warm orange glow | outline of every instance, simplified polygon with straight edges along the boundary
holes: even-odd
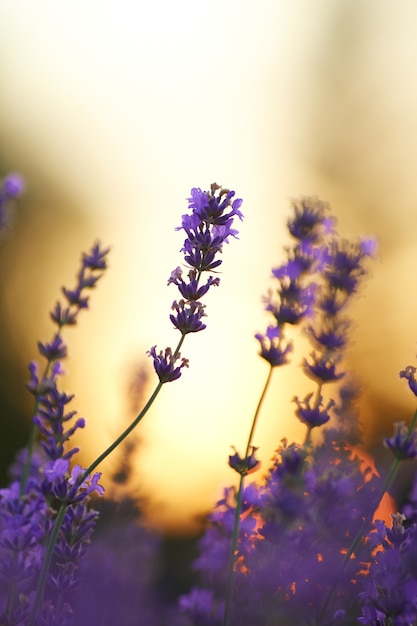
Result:
[[[174,231],[186,206],[184,200],[192,186],[208,187],[213,180],[235,189],[244,200],[240,240],[225,248],[220,287],[207,299],[208,330],[186,341],[183,351],[192,365],[178,383],[168,384],[139,429],[136,482],[152,499],[149,522],[177,531],[195,525],[195,517],[211,507],[225,486],[236,480],[226,461],[232,444],[242,450],[267,370],[258,358],[253,334],[266,325],[260,296],[267,288],[270,269],[281,261],[289,199],[302,194],[316,194],[329,201],[340,218],[341,230],[348,234],[376,232],[384,264],[375,263],[372,279],[355,307],[357,325],[350,363],[357,374],[365,379],[368,402],[378,399],[405,408],[407,393],[398,380],[398,371],[415,358],[417,291],[410,288],[410,268],[415,267],[416,203],[414,124],[417,84],[409,69],[415,42],[414,26],[417,9],[412,4],[403,12],[392,6],[338,8],[334,3],[277,2],[164,0],[156,3],[83,2],[61,3],[49,0],[27,3],[5,0],[1,5],[2,72],[0,134],[3,158],[26,175],[34,209],[15,229],[6,306],[26,358],[34,358],[37,338],[49,335],[48,313],[63,283],[71,283],[79,254],[97,237],[112,246],[110,271],[92,297],[92,309],[68,337],[70,348],[67,383],[88,426],[79,438],[84,464],[99,454],[134,416],[125,400],[128,365],[142,359],[151,345],[173,345],[177,339],[168,319],[173,290],[165,286],[171,270],[180,263],[181,234]],[[291,398],[310,390],[298,367],[303,351],[295,351],[293,365],[277,373],[254,440],[265,469],[282,438],[303,440],[304,430],[294,419]],[[68,202],[62,207],[50,191],[57,189]],[[148,362],[150,391],[155,381]],[[377,416],[369,414],[369,431]],[[390,511],[389,501],[380,515]]]

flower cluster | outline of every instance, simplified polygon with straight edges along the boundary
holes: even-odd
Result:
[[[96,243],[89,253],[83,255],[75,289],[63,289],[67,304],[57,303],[50,316],[58,328],[50,342],[39,342],[38,349],[46,364],[42,375],[39,365],[33,361],[29,367],[31,377],[26,387],[34,397],[35,404],[30,443],[15,465],[13,483],[0,493],[0,601],[2,605],[0,621],[5,624],[70,624],[71,610],[65,598],[79,583],[77,572],[79,562],[84,553],[95,525],[97,514],[88,503],[93,492],[101,496],[104,490],[99,483],[100,474],[96,473],[90,478],[78,464],[70,468],[70,461],[79,449],[67,446],[74,433],[85,425],[84,418],[76,418],[76,412],[66,410],[73,396],[59,390],[59,380],[64,372],[62,362],[67,355],[67,347],[62,337],[62,327],[75,324],[80,310],[89,306],[85,291],[93,288],[106,268],[106,251]],[[57,530],[54,544],[49,547],[47,540],[53,532]],[[62,506],[62,519],[59,527],[55,525]]]
[[[297,407],[294,415],[308,427],[304,445],[283,443],[270,470],[260,485],[243,486],[243,478],[257,466],[254,446],[248,445],[247,455],[242,459],[237,453],[229,458],[229,465],[241,475],[239,491],[230,490],[211,515],[208,529],[200,544],[201,555],[194,565],[201,574],[202,584],[181,599],[181,605],[195,625],[203,623],[215,626],[301,623],[306,624],[351,624],[352,616],[360,614],[357,588],[364,562],[370,561],[371,551],[361,533],[378,505],[378,477],[367,470],[346,442],[346,428],[340,413],[349,413],[351,421],[350,429],[354,430],[355,413],[342,386],[339,404],[332,399],[325,403],[322,393],[323,384],[340,380],[345,373],[336,371],[348,342],[349,320],[341,314],[365,273],[364,260],[373,253],[373,240],[364,240],[354,243],[339,239],[328,206],[316,199],[303,198],[293,204],[294,216],[288,223],[289,232],[296,241],[295,247],[286,250],[288,261],[273,271],[279,287],[266,298],[266,307],[276,320],[263,335],[256,336],[261,345],[261,355],[273,368],[286,363],[291,343],[282,344],[285,325],[299,326],[309,338],[315,351],[303,365],[304,372],[317,383],[317,389],[302,400],[294,398]],[[340,418],[323,432],[321,443],[313,446],[310,440],[311,429],[322,428],[331,421],[333,408]],[[232,554],[233,575],[226,578],[228,555]],[[257,417],[256,413],[249,441],[251,443]],[[343,555],[349,553],[351,558],[344,562]],[[202,622],[202,606],[206,616]]]
[[[269,626],[294,623],[306,626],[349,626],[356,623],[378,626],[417,626],[417,478],[402,512],[392,512],[390,524],[378,518],[378,507],[390,487],[400,464],[417,458],[417,410],[409,425],[402,421],[394,423],[394,434],[382,442],[394,459],[382,479],[358,453],[361,429],[355,405],[357,389],[343,361],[348,346],[351,323],[346,310],[367,272],[367,260],[375,254],[375,242],[371,237],[352,241],[339,237],[329,206],[316,198],[305,197],[293,202],[293,214],[287,224],[293,246],[286,248],[286,262],[272,270],[275,288],[263,299],[270,322],[264,334],[257,334],[261,358],[271,366],[255,412],[244,455],[234,449],[228,464],[239,476],[238,487],[228,487],[209,516],[194,565],[199,579],[168,608],[158,569],[159,537],[140,523],[140,512],[130,499],[98,501],[104,491],[96,467],[123,443],[150,408],[164,383],[178,379],[189,362],[179,353],[186,336],[206,328],[204,296],[221,281],[216,275],[225,243],[237,236],[234,219],[242,219],[241,202],[232,192],[213,184],[208,192],[194,187],[188,200],[189,212],[182,217],[184,267],[174,268],[167,283],[177,286],[180,295],[173,301],[170,322],[181,335],[176,349],[151,347],[149,351],[159,383],[135,419],[85,470],[77,461],[78,450],[70,441],[86,421],[70,408],[73,396],[60,389],[68,349],[63,337],[64,327],[76,325],[80,311],[89,307],[88,294],[107,268],[107,250],[96,244],[82,258],[74,289],[63,288],[64,301],[58,301],[50,315],[56,329],[50,341],[39,342],[38,351],[45,363],[43,369],[32,361],[27,387],[34,400],[32,428],[27,448],[19,453],[11,469],[11,483],[0,491],[0,624],[6,626],[85,626],[93,624],[196,626]],[[267,471],[258,483],[246,483],[248,476],[260,468],[252,440],[274,370],[288,362],[296,336],[286,339],[290,327],[309,339],[313,352],[301,362],[303,371],[315,388],[302,399],[294,397],[294,416],[306,426],[304,443],[282,441]],[[18,175],[9,175],[0,186],[0,231],[4,227],[6,211],[24,188]],[[131,446],[127,448],[114,482],[125,487],[131,469]],[[409,365],[400,374],[417,397],[416,367]],[[325,397],[331,383],[336,383],[331,397]]]
[[[310,198],[303,198],[293,203],[294,217],[288,221],[288,228],[290,233],[295,240],[295,245],[287,250],[288,261],[271,271],[277,282],[275,291],[270,290],[268,294],[264,299],[266,309],[273,317],[274,323],[269,326],[264,334],[259,333],[255,335],[261,346],[260,355],[273,367],[286,364],[292,348],[292,342],[284,342],[284,333],[285,325],[298,325],[311,315],[316,293],[316,284],[312,279],[322,264],[323,247],[328,236],[332,232],[333,226],[326,204],[316,199]]]
[[[188,206],[192,213],[182,215],[182,225],[176,230],[185,230],[186,236],[182,250],[188,271],[185,280],[183,271],[179,266],[172,271],[167,283],[176,285],[181,295],[181,299],[172,303],[174,313],[169,316],[174,327],[180,331],[181,339],[175,351],[169,348],[157,353],[155,345],[148,353],[153,359],[155,370],[161,383],[169,382],[180,378],[182,367],[188,367],[188,360],[180,357],[179,347],[185,335],[203,330],[207,327],[202,320],[205,316],[205,306],[200,299],[206,295],[211,286],[219,286],[220,278],[210,275],[204,284],[200,284],[203,272],[211,272],[220,266],[222,262],[219,256],[222,252],[223,246],[232,237],[237,237],[238,231],[233,228],[234,218],[244,219],[240,209],[242,199],[233,199],[236,192],[223,189],[214,182],[209,192],[203,191],[199,188],[192,188]]]

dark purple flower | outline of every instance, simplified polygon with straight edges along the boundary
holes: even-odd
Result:
[[[60,328],[66,325],[75,325],[78,311],[71,311],[69,307],[62,307],[61,303],[57,302],[54,309],[50,312],[50,316],[53,322],[57,324]]]
[[[23,179],[17,174],[12,173],[5,177],[0,184],[0,232],[6,230],[11,220],[11,210],[15,200],[24,192],[24,186]]]
[[[236,192],[225,190],[213,183],[210,192],[204,192],[198,188],[193,188],[189,200],[189,208],[193,211],[182,216],[182,225],[177,229],[182,229],[186,232],[187,236],[182,249],[185,261],[200,274],[203,271],[213,270],[221,264],[221,260],[215,258],[222,250],[223,244],[228,242],[230,236],[236,237],[238,231],[232,228],[235,216],[242,220],[243,216],[239,209],[243,201],[239,199],[231,200]]]
[[[321,404],[323,399],[320,395],[319,401],[314,403],[314,407],[310,405],[314,394],[310,393],[305,397],[304,401],[300,401],[298,397],[296,397],[292,400],[297,404],[296,416],[311,429],[322,425],[328,422],[330,418],[329,411],[336,403],[331,399],[325,407]]]
[[[408,384],[412,392],[417,396],[417,381],[415,376],[417,369],[416,367],[412,366],[406,366],[405,370],[401,370],[399,374],[400,378],[405,378],[408,382]]]
[[[83,268],[91,270],[92,272],[99,271],[101,272],[107,269],[107,256],[109,252],[110,248],[102,249],[101,250],[100,245],[98,242],[94,244],[89,253],[83,253],[82,258],[82,264]]]
[[[153,358],[154,368],[158,376],[161,383],[171,382],[177,379],[181,376],[181,369],[184,367],[188,367],[188,360],[184,358],[181,359],[180,352],[176,355],[173,354],[171,348],[166,348],[164,353],[162,350],[157,355],[156,350],[156,346],[154,346],[146,353]],[[178,361],[181,361],[179,365],[176,365]]]
[[[168,280],[168,284],[172,283],[178,286],[179,291],[185,300],[200,300],[208,291],[211,286],[218,286],[220,282],[220,278],[209,277],[204,285],[199,285],[199,282],[196,270],[190,270],[188,273],[189,282],[185,282],[182,278],[183,271],[178,266],[171,274],[170,278]]]
[[[248,455],[243,459],[236,450],[234,455],[229,455],[229,466],[241,475],[244,476],[258,469],[259,469],[260,462],[256,459],[255,454],[257,448],[252,445]]]
[[[53,339],[51,343],[44,343],[38,342],[38,349],[41,355],[45,357],[46,360],[50,362],[60,360],[67,356],[67,347],[59,334],[56,334]]]
[[[328,205],[318,199],[306,197],[296,201],[293,204],[295,216],[288,221],[288,228],[291,235],[301,243],[304,248],[308,249],[313,245],[320,244],[324,236],[332,231],[333,227],[333,222],[328,213]]]
[[[401,460],[409,458],[413,458],[417,456],[417,433],[414,429],[411,432],[404,421],[399,421],[394,423],[394,435],[390,438],[384,438],[384,444],[394,455],[397,459]]]
[[[282,278],[279,282],[275,298],[270,291],[269,296],[264,298],[266,305],[266,310],[271,312],[279,326],[286,324],[295,325],[300,323],[303,319],[311,314],[312,308],[315,298],[315,285],[311,284],[306,287],[302,287],[299,281]]]
[[[344,377],[345,373],[337,371],[337,361],[330,359],[325,355],[320,355],[315,352],[311,352],[311,363],[305,358],[303,362],[303,370],[307,376],[319,383],[322,384],[330,382],[334,382]]]
[[[242,204],[242,200],[238,199],[232,200],[236,192],[223,189],[218,184],[212,183],[210,192],[204,192],[199,188],[193,188],[191,191],[191,196],[188,200],[189,206],[202,222],[217,226],[222,226],[229,222],[230,218],[236,216],[243,220],[243,216],[239,209]]]
[[[186,302],[183,299],[178,302],[174,301],[171,308],[176,311],[176,315],[170,315],[170,319],[174,326],[184,335],[193,332],[198,332],[206,328],[206,325],[200,320],[205,316],[204,309],[204,305],[199,302],[194,301]]]
[[[66,498],[67,502],[74,503],[85,499],[89,495],[95,492],[100,496],[104,494],[104,487],[98,483],[101,477],[101,473],[97,472],[90,476],[85,477],[84,474],[85,470],[78,464],[72,468],[70,476],[68,480],[69,489]]]
[[[293,347],[291,343],[284,344],[281,335],[281,331],[279,326],[269,326],[265,334],[258,333],[254,336],[259,342],[261,347],[260,356],[266,360],[273,367],[281,366],[288,363],[289,359],[289,353],[292,351]]]
[[[324,275],[330,286],[334,289],[338,289],[347,294],[351,294],[355,292],[360,279],[366,272],[363,266],[364,258],[374,255],[376,244],[374,239],[363,239],[356,242],[340,239],[334,239],[325,256],[325,264]]]

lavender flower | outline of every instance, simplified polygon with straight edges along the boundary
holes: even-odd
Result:
[[[392,529],[387,528],[384,522],[378,520],[375,524],[375,529],[369,536],[370,543],[377,551],[369,569],[364,585],[364,590],[358,595],[362,605],[362,616],[357,620],[361,623],[375,626],[388,623],[403,626],[414,624],[417,619],[417,573],[415,568],[417,529],[416,525],[406,530],[403,525],[404,516],[400,514],[392,514]]]
[[[417,369],[416,367],[409,365],[403,370],[399,373],[400,378],[405,378],[408,382],[409,387],[412,392],[416,395],[417,395],[417,381],[415,376]]]
[[[154,346],[146,353],[152,357],[154,362],[154,367],[161,383],[171,382],[177,379],[181,376],[181,369],[184,367],[188,367],[188,360],[184,358],[181,359],[180,353],[176,354],[173,354],[170,348],[166,348],[164,354],[161,350],[157,355],[156,350],[156,346]],[[175,365],[180,360],[180,364],[177,366]]]
[[[160,383],[170,382],[179,378],[183,367],[188,367],[188,360],[182,359],[180,366],[175,366],[180,357],[179,349],[186,334],[202,331],[207,327],[203,321],[205,305],[201,303],[201,298],[205,296],[211,287],[220,285],[220,278],[209,276],[204,285],[200,283],[202,273],[219,267],[222,262],[218,257],[230,237],[237,237],[238,231],[232,227],[235,216],[242,220],[243,216],[239,209],[242,203],[242,199],[233,199],[236,192],[223,189],[214,182],[209,192],[203,191],[199,188],[193,188],[188,203],[191,214],[182,215],[182,225],[176,230],[184,230],[187,235],[182,248],[185,263],[189,266],[188,280],[184,280],[182,268],[178,267],[172,271],[167,283],[176,285],[182,297],[179,301],[173,301],[172,310],[176,313],[169,315],[174,327],[181,332],[181,339],[176,349],[166,348],[165,352],[156,353],[156,345],[146,353],[153,358],[154,368],[159,378]]]
[[[415,458],[417,455],[417,432],[408,428],[404,421],[394,422],[394,435],[390,438],[384,438],[384,444],[394,455],[397,459],[401,460],[409,458]]]
[[[266,360],[273,368],[288,363],[287,355],[292,349],[292,345],[289,341],[284,347],[282,343],[285,325],[299,325],[311,315],[316,295],[316,284],[312,282],[312,278],[321,265],[322,250],[327,236],[332,228],[332,221],[328,214],[328,206],[317,200],[310,198],[303,198],[293,203],[294,217],[288,221],[288,228],[291,235],[297,240],[293,248],[287,250],[288,261],[271,271],[278,283],[275,292],[270,291],[264,299],[266,310],[273,316],[275,325],[269,325],[265,334],[257,333],[255,336],[261,346],[260,356]]]
[[[13,203],[21,196],[24,190],[24,182],[20,175],[16,173],[11,173],[3,179],[0,185],[0,234],[6,231],[11,221],[11,211]]]

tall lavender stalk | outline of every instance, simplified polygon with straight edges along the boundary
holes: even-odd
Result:
[[[44,372],[40,375],[36,364],[30,364],[31,378],[28,388],[35,397],[35,413],[32,432],[21,477],[18,500],[24,500],[36,482],[32,478],[34,470],[36,439],[40,433],[42,452],[48,461],[40,466],[45,479],[40,483],[41,492],[47,494],[46,502],[53,502],[53,513],[46,516],[43,532],[38,533],[39,544],[37,555],[29,572],[25,572],[23,579],[37,577],[36,591],[30,602],[23,608],[17,605],[18,589],[15,575],[11,580],[6,611],[7,620],[19,615],[22,625],[34,626],[46,619],[63,626],[70,623],[70,610],[64,596],[75,584],[76,564],[84,551],[94,527],[97,514],[86,505],[93,491],[101,495],[103,490],[99,483],[100,473],[92,473],[102,461],[121,444],[149,410],[164,384],[179,379],[184,367],[188,367],[188,360],[181,357],[180,350],[186,335],[204,329],[205,306],[201,301],[211,287],[219,285],[220,279],[210,275],[205,283],[201,282],[202,275],[219,267],[222,262],[218,257],[229,238],[238,236],[233,226],[234,216],[243,217],[239,210],[242,200],[233,199],[235,193],[213,184],[209,193],[193,188],[189,200],[190,214],[183,215],[181,227],[187,234],[182,250],[188,271],[185,281],[182,269],[178,267],[172,272],[168,282],[176,285],[182,298],[173,302],[170,320],[181,336],[175,349],[167,348],[158,352],[155,345],[149,351],[159,380],[148,401],[135,419],[112,444],[85,469],[76,464],[70,472],[70,461],[78,449],[67,449],[67,442],[77,429],[85,426],[81,417],[68,429],[67,424],[75,417],[75,411],[66,412],[66,406],[73,398],[57,390],[57,379],[62,373],[61,360],[66,357],[67,349],[61,335],[62,327],[74,324],[80,310],[87,307],[87,299],[82,291],[94,287],[106,266],[105,257],[108,251],[101,250],[97,243],[89,255],[84,255],[75,290],[62,289],[68,304],[57,303],[50,316],[58,328],[51,342],[38,344],[40,354],[47,360]],[[16,497],[15,492],[2,493],[4,503]],[[38,493],[40,511],[44,496]],[[53,594],[46,594],[47,583]],[[48,539],[44,547],[42,541],[46,535]],[[30,563],[20,550],[21,558]],[[45,511],[39,517],[45,517]]]

